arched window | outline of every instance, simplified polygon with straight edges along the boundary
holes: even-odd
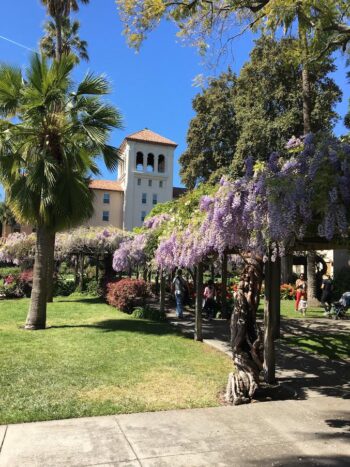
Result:
[[[154,172],[154,155],[151,153],[149,153],[147,157],[147,172]]]
[[[158,156],[158,172],[163,173],[165,172],[165,158],[162,154]]]
[[[143,171],[143,166],[144,156],[142,152],[137,152],[136,157],[136,170],[139,171]]]

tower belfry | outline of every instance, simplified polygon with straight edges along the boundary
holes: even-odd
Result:
[[[126,137],[123,142],[120,148],[120,152],[121,158],[118,165],[118,181],[122,184],[124,191],[123,222],[123,229],[130,230],[137,226],[141,226],[145,217],[152,209],[156,204],[166,202],[173,199],[173,167],[174,151],[178,144],[146,128]]]

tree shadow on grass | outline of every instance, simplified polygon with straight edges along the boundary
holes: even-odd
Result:
[[[94,304],[106,304],[106,302],[100,297],[85,297],[87,298],[81,297],[73,297],[70,299],[68,299],[69,297],[62,299],[60,297],[53,302],[55,303],[75,303]]]
[[[164,335],[169,334],[184,337],[183,335],[167,323],[163,323],[143,320],[132,319],[111,319],[98,322],[92,324],[60,325],[54,325],[47,329],[63,329],[70,328],[93,329],[101,330],[103,332],[130,332],[143,334]]]

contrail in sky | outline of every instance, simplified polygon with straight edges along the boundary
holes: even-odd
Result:
[[[0,34],[0,39],[2,39],[13,44],[35,53],[39,53],[37,51],[22,44],[8,38],[1,35]]]

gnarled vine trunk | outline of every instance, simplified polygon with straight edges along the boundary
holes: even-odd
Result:
[[[256,313],[259,305],[259,301],[262,279],[262,263],[260,260],[250,259],[242,274],[238,289],[233,312],[231,319],[231,344],[233,356],[233,363],[237,372],[229,374],[225,397],[226,401],[235,405],[239,405],[250,401],[259,385],[259,375],[263,367],[263,336],[256,322]]]

